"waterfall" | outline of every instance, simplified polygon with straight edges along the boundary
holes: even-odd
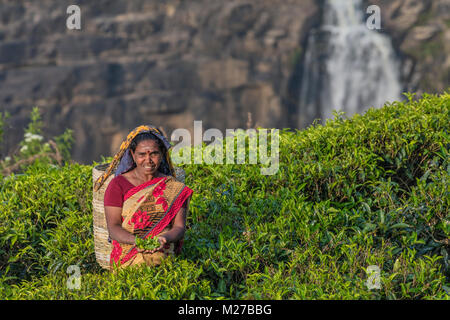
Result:
[[[325,0],[322,24],[320,28],[312,31],[308,38],[301,81],[299,108],[299,124],[301,129],[317,118],[325,119],[332,118],[332,110],[343,110],[348,117],[356,113],[362,113],[371,107],[381,107],[385,102],[401,99],[402,86],[399,79],[400,69],[390,39],[376,30],[371,30],[366,26],[365,11],[362,7],[362,0]]]

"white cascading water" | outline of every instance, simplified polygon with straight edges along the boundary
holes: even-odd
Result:
[[[312,32],[308,40],[300,94],[300,127],[304,127],[315,118],[327,119],[333,117],[332,110],[343,110],[348,117],[356,113],[362,113],[371,107],[382,107],[386,101],[400,100],[402,88],[399,78],[400,71],[390,39],[376,30],[371,30],[366,26],[365,11],[362,7],[362,0],[325,0],[323,23],[319,30]]]

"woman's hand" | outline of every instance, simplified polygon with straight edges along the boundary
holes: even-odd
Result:
[[[184,206],[178,212],[174,219],[174,224],[172,228],[168,231],[156,237],[160,244],[160,247],[152,250],[148,250],[142,249],[137,248],[139,253],[154,253],[158,251],[162,251],[165,245],[169,243],[178,241],[179,239],[183,238],[185,232],[186,218],[186,206]]]
[[[158,251],[163,250],[165,244],[169,242],[168,241],[167,238],[163,235],[160,236],[159,235],[157,239],[161,245],[159,248],[154,250],[154,251]]]
[[[136,245],[137,252],[140,253],[147,253],[150,251],[145,249],[140,248],[139,249]]]
[[[162,251],[164,247],[164,245],[168,242],[166,237],[163,235],[161,235],[157,237],[158,242],[161,244],[159,248],[158,248],[151,250],[147,251],[150,253],[154,253],[158,251]]]
[[[159,243],[160,243],[160,247],[157,248],[152,250],[141,249],[136,247],[139,254],[140,253],[147,253],[151,254],[156,252],[159,251],[163,250],[164,247],[167,242],[168,244],[168,242],[167,238],[163,235],[161,235],[156,238]]]

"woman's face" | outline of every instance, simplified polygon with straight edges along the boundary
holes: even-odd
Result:
[[[162,154],[160,150],[156,141],[152,140],[144,140],[138,144],[134,153],[131,151],[132,156],[136,164],[136,167],[140,173],[147,175],[155,175],[161,163],[162,159]]]

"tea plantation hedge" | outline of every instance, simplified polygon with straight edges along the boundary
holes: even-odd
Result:
[[[405,102],[395,102],[348,119],[339,114],[324,125],[315,124],[302,131],[283,130],[280,135],[280,164],[278,174],[262,177],[259,165],[186,165],[186,184],[194,190],[183,252],[180,256],[168,259],[159,268],[139,267],[111,273],[100,268],[95,261],[92,225],[92,167],[73,163],[62,167],[40,163],[29,166],[23,173],[2,177],[0,181],[0,299],[449,299],[449,173],[449,130],[450,94],[427,95],[416,101],[410,94]],[[67,272],[69,265],[78,265],[81,272],[81,287],[71,291],[66,283],[71,276]],[[369,289],[367,269],[369,265],[379,266],[381,273],[380,289]]]

